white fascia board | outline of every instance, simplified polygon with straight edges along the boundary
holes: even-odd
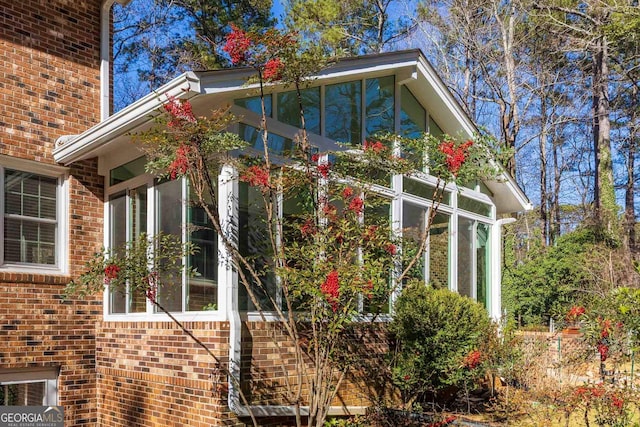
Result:
[[[153,116],[155,111],[165,103],[168,95],[177,98],[188,99],[200,94],[200,82],[198,76],[192,72],[183,74],[160,88],[156,91],[144,97],[79,135],[73,137],[63,136],[59,138],[53,151],[54,160],[59,163],[67,165],[79,160],[94,157],[97,150],[103,147],[115,138],[126,133],[142,123],[149,120]]]
[[[472,137],[478,133],[478,129],[454,97],[449,89],[443,82],[429,62],[425,58],[421,56],[418,65],[418,69],[425,78],[440,99],[459,124],[460,128],[466,135],[466,137]]]

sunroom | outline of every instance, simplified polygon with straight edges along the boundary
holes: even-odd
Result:
[[[263,145],[259,135],[261,106],[255,85],[245,83],[252,72],[249,68],[213,71],[186,73],[80,135],[61,138],[54,152],[55,159],[63,165],[98,156],[99,172],[105,179],[105,247],[116,247],[142,233],[171,233],[196,244],[200,250],[184,261],[199,273],[195,277],[184,274],[181,286],[158,290],[158,301],[178,318],[224,320],[233,312],[241,312],[250,319],[255,308],[223,259],[224,249],[202,210],[191,205],[187,179],[163,181],[145,172],[145,159],[137,146],[131,143],[132,135],[149,128],[153,123],[152,118],[168,97],[189,100],[196,115],[206,115],[214,108],[231,105],[233,114],[240,120],[233,130],[258,150]],[[384,131],[411,137],[427,132],[435,136],[447,134],[459,139],[472,138],[477,130],[420,51],[413,50],[359,57],[341,61],[318,74],[302,92],[306,125],[311,143],[320,152],[335,149],[337,143],[358,145],[372,135]],[[470,182],[463,187],[447,186],[431,228],[428,247],[420,266],[423,280],[439,287],[446,287],[481,302],[493,317],[500,317],[500,237],[504,214],[526,210],[530,204],[510,176],[503,172],[497,179],[485,182]],[[387,201],[385,213],[394,229],[405,238],[420,234],[430,214],[436,179],[425,172],[411,177],[395,176],[376,186],[376,192]],[[219,212],[222,220],[232,216],[237,219],[239,248],[247,255],[259,250],[258,238],[246,228],[258,222],[261,213],[252,207],[258,192],[246,183],[233,178],[233,170],[227,170],[218,178],[217,200],[237,200]],[[290,88],[270,84],[266,89],[265,101],[270,149],[275,156],[287,157],[300,126],[296,95]],[[167,318],[140,292],[111,292],[105,290],[104,319],[115,320],[163,320]],[[286,217],[292,205],[281,199],[278,213]],[[278,285],[276,279],[267,291],[278,301]]]

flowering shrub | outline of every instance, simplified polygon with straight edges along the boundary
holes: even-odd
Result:
[[[573,389],[567,403],[572,411],[577,410],[582,412],[584,420],[588,420],[591,415],[598,426],[604,426],[621,427],[630,425],[632,415],[630,404],[638,397],[633,390],[626,388],[622,388],[611,385],[606,385],[602,383],[596,384],[586,384]]]
[[[493,331],[489,317],[485,309],[480,304],[447,289],[433,289],[417,283],[405,288],[396,302],[395,313],[390,329],[398,341],[399,350],[394,365],[394,379],[397,385],[405,394],[406,401],[420,400],[450,385],[463,386],[466,381],[483,375],[482,362],[483,353],[480,349],[487,343]]]

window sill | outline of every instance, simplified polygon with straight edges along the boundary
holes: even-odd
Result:
[[[8,267],[2,267],[0,270],[0,282],[7,283],[49,284],[56,285],[66,285],[71,281],[71,277],[67,274],[55,269],[48,270],[44,269],[32,269]]]
[[[102,317],[104,321],[113,322],[173,322],[166,313],[131,313],[129,314],[106,314]],[[220,311],[205,311],[201,312],[189,312],[171,313],[179,322],[203,321],[226,321],[227,319],[226,314]]]

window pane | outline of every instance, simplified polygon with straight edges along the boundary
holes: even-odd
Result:
[[[145,173],[146,158],[143,156],[115,168],[110,170],[110,185],[114,185]]]
[[[407,177],[403,177],[403,192],[423,198],[429,200],[433,200],[435,189],[435,187],[425,183]],[[450,200],[451,192],[444,192],[441,203],[450,204]]]
[[[45,405],[45,401],[46,381],[38,381],[36,382],[5,384],[0,384],[0,406],[38,406]]]
[[[442,213],[437,213],[434,217],[430,230],[429,241],[429,281],[432,286],[436,288],[449,288],[449,241],[450,237],[449,224],[450,216]]]
[[[401,135],[410,138],[419,138],[426,130],[426,111],[406,86],[401,86],[401,115],[400,117]]]
[[[379,294],[363,295],[363,312],[368,313],[380,314],[383,313],[389,313],[390,305],[390,292],[392,281],[392,272],[391,255],[385,251],[381,253],[368,254],[374,258],[373,262],[384,260],[389,260],[389,268],[387,278],[386,276],[388,287],[385,292]],[[377,226],[390,231],[391,213],[391,203],[388,199],[372,195],[368,195],[364,213],[364,222],[365,226]],[[366,252],[364,255],[366,260]]]
[[[463,217],[458,217],[458,263],[457,267],[458,275],[458,292],[459,294],[473,298],[473,245],[474,235],[473,231],[474,225],[474,221]]]
[[[490,261],[490,249],[489,244],[490,226],[482,223],[478,223],[477,228],[476,259],[477,301],[487,307],[489,306],[489,296],[488,291],[489,283]]]
[[[182,180],[174,180],[160,183],[156,185],[156,223],[157,225],[156,232],[170,235],[182,236],[182,211],[183,205],[182,184]],[[164,278],[160,277],[158,291],[158,303],[164,307],[167,311],[182,311],[182,278]]]
[[[269,151],[275,154],[287,157],[292,156],[294,147],[292,140],[273,133],[269,133],[268,138],[268,145]],[[239,134],[241,138],[249,143],[249,146],[261,152],[264,150],[262,135],[258,129],[252,126],[241,123],[239,125]]]
[[[5,213],[10,214],[28,216],[36,218],[50,219],[55,220],[57,216],[56,213],[56,199],[57,179],[19,171],[15,171],[7,169],[5,172]]]
[[[127,216],[126,193],[123,192],[112,196],[109,201],[110,225],[110,232],[109,241],[111,249],[123,248],[127,240]],[[125,313],[126,309],[126,297],[124,289],[118,289],[110,288],[110,313]]]
[[[305,124],[308,131],[313,133],[320,134],[320,87],[302,89],[300,93],[304,112]],[[299,103],[296,91],[289,91],[277,94],[277,101],[278,121],[300,128],[301,126],[301,120],[299,108]]]
[[[272,306],[267,295],[271,295],[275,299],[276,287],[276,281],[271,267],[272,263],[272,254],[266,220],[266,214],[262,197],[260,190],[241,181],[239,185],[239,227],[238,244],[241,255],[248,258],[256,272],[260,274],[260,283],[256,283],[247,276],[254,293],[263,310],[269,310]],[[243,283],[239,283],[239,306],[241,310],[256,310]]]
[[[259,115],[262,115],[262,110],[260,98],[258,95],[253,97],[243,98],[234,100],[234,103],[239,106],[249,110]],[[272,116],[272,104],[271,95],[265,95],[264,98],[265,108],[266,114],[269,118]]]
[[[433,136],[437,138],[441,138],[444,135],[444,131],[442,129],[435,121],[432,117],[429,117],[429,133]]]
[[[469,198],[462,196],[458,196],[458,207],[465,210],[481,215],[485,216],[490,217],[492,209],[491,205]]]
[[[11,218],[5,218],[5,225],[4,229],[5,237],[4,247],[5,249],[5,261],[20,263],[27,263],[51,265],[56,265],[55,241],[56,231],[56,224],[42,223],[26,220]]]
[[[413,258],[417,252],[425,230],[426,222],[426,208],[405,202],[402,208],[402,230],[403,246],[402,250],[404,262],[403,270]],[[424,256],[421,256],[405,279],[418,279],[424,282],[425,276],[425,267]]]
[[[389,76],[380,78],[366,80],[366,137],[380,132],[394,132],[394,76]]]
[[[207,215],[202,207],[189,206],[190,241],[196,246],[197,252],[189,257],[190,266],[195,270],[196,275],[188,278],[187,287],[187,310],[191,311],[212,310],[217,310],[217,295],[218,287],[217,282],[218,256],[217,236]]]
[[[325,119],[326,137],[340,142],[358,145],[362,143],[361,128],[361,115],[362,109],[361,102],[361,82],[358,81],[344,83],[331,85],[327,85],[325,89]]]
[[[129,191],[129,224],[130,222],[129,240],[135,240],[141,234],[147,232],[147,187],[144,185]],[[129,312],[146,312],[146,297],[143,289],[129,289]]]

